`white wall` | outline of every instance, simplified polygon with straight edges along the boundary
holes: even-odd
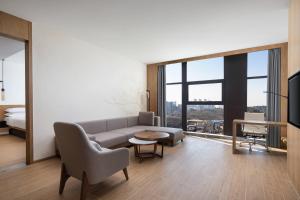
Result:
[[[4,78],[5,99],[3,102],[0,98],[0,104],[5,105],[25,105],[25,52],[26,51],[22,50],[6,58],[4,62]],[[1,69],[0,72],[0,78],[2,74],[2,73]],[[0,85],[0,90],[1,88],[1,83]]]
[[[145,94],[146,86],[146,65],[105,50],[91,44],[51,30],[37,24],[33,23],[33,104],[34,108],[33,115],[34,160],[43,158],[54,155],[54,139],[53,122],[58,121],[69,121],[73,122],[87,120],[110,118],[132,115],[136,115],[140,110],[144,110],[146,98]]]

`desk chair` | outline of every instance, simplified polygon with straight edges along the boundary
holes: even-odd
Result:
[[[246,139],[245,141],[240,142],[240,146],[242,146],[242,143],[248,143],[249,145],[249,151],[252,151],[252,145],[260,144],[258,143],[261,141],[256,139],[258,138],[265,138],[265,140],[261,145],[265,146],[268,151],[267,141],[268,133],[268,132],[266,127],[262,125],[254,125],[244,124],[243,126],[242,124],[241,130]],[[257,113],[245,112],[244,117],[245,120],[261,121],[265,121],[264,117],[264,113]]]

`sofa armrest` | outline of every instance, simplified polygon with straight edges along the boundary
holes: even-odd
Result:
[[[160,127],[161,125],[160,116],[154,116],[154,126],[156,126]]]

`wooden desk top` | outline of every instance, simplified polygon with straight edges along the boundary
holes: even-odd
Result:
[[[268,121],[264,121],[248,120],[235,119],[234,118],[233,123],[238,124],[246,124],[261,125],[274,125],[283,126],[287,126],[287,122],[282,122]]]

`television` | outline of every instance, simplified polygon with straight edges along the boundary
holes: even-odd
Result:
[[[300,128],[300,71],[299,71],[288,79],[288,122],[293,125],[299,128]]]

